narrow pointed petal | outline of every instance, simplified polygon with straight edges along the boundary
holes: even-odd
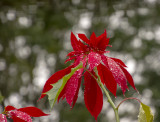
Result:
[[[123,72],[119,65],[112,59],[108,57],[107,59],[109,68],[110,68],[110,70],[112,73],[115,79],[115,80],[121,88],[123,93],[124,94],[127,88],[127,81],[126,83],[127,80],[124,73]]]
[[[27,114],[21,111],[13,110],[14,111],[9,111],[7,114],[8,116],[12,118],[14,122],[32,122],[32,121],[31,117]]]
[[[78,37],[82,40],[87,44],[90,45],[90,41],[86,36],[85,34],[78,34]]]
[[[71,44],[74,51],[78,51],[79,50],[78,47],[78,41],[74,34],[71,32]]]
[[[124,64],[124,62],[119,59],[115,58],[110,58],[112,59],[118,64],[124,67],[128,67]]]
[[[72,57],[68,58],[65,62],[66,64],[69,60],[70,61],[76,58],[77,57]]]
[[[116,96],[117,86],[117,84],[113,76],[111,71],[105,66],[101,64],[100,64],[97,66],[98,74],[99,75],[102,82],[103,83],[104,83],[109,91],[115,96]]]
[[[90,70],[91,70],[95,67],[99,65],[101,61],[101,57],[98,53],[92,52],[91,51],[88,55],[88,61]]]
[[[0,122],[7,122],[6,116],[4,114],[0,114]]]
[[[79,79],[81,79],[82,75],[84,69],[82,67],[80,70],[79,68],[69,80],[68,80],[65,93],[67,102],[69,102],[67,103],[71,105],[69,106],[71,106],[75,96],[77,92],[77,89],[79,92]],[[83,67],[85,67],[86,63],[86,59],[85,57],[84,59],[82,54],[80,57],[79,55],[79,61],[80,59],[79,64],[81,60],[82,64],[83,62]]]
[[[39,99],[39,100],[46,96],[47,95],[42,93],[45,93],[51,89],[52,89],[53,86],[50,84],[53,84],[57,82],[58,82],[59,78],[60,79],[67,74],[71,72],[71,68],[74,66],[70,66],[66,68],[57,72],[50,77],[46,82],[43,89],[41,96]]]
[[[92,117],[93,115],[96,121],[97,119],[97,118],[102,109],[103,103],[103,96],[102,92],[95,79],[87,72],[85,72],[84,77],[84,83],[85,87],[84,94],[84,98],[85,104],[88,110],[91,113]]]
[[[120,66],[124,73],[127,79],[127,80],[132,87],[136,90],[132,76],[130,74],[124,67]]]
[[[107,58],[107,56],[103,55],[101,55],[101,57],[102,61],[107,68],[109,68]]]
[[[17,109],[16,108],[12,106],[9,105],[5,107],[5,111],[9,111]]]
[[[74,95],[72,107],[73,108],[77,100],[79,91],[81,84],[81,77],[78,82],[78,87],[76,91],[76,94]]]
[[[90,37],[90,42],[91,44],[89,45],[95,47],[96,45],[96,36],[94,32],[93,32],[91,36]]]
[[[66,84],[61,92],[58,97],[58,103],[61,98],[62,98],[62,101],[65,97],[66,90],[67,82]]]
[[[73,76],[68,80],[66,88],[66,97],[67,103],[71,106],[75,95],[77,90],[79,90],[78,87],[79,82],[78,82],[82,75],[83,69],[78,69],[80,70],[77,70]]]
[[[99,43],[102,43],[100,42],[104,40],[102,39],[106,39],[107,35],[106,31],[105,29],[104,33],[97,37],[96,45],[97,44],[96,46],[98,46]]]
[[[50,114],[45,114],[43,111],[38,108],[30,106],[31,107],[26,107],[18,109],[18,111],[22,111],[22,112],[26,113],[32,117],[37,117],[46,116]]]

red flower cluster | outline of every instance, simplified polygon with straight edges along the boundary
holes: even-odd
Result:
[[[6,117],[10,118],[15,122],[32,122],[31,116],[32,117],[37,117],[46,116],[50,114],[46,114],[39,109],[35,107],[28,107],[17,109],[15,107],[11,106],[7,106],[6,108],[5,106],[5,110],[2,115],[1,113],[0,116],[0,122],[7,122],[7,121]]]
[[[81,40],[77,40],[77,39],[73,33],[71,33],[71,43],[74,51],[70,52],[67,56],[70,58],[65,61],[67,62],[74,59],[74,63],[70,66],[65,69],[59,71],[54,74],[49,78],[44,86],[40,99],[44,97],[46,95],[45,93],[49,91],[53,88],[52,84],[54,84],[58,82],[63,77],[71,72],[71,68],[73,68],[80,64],[80,62],[83,62],[83,67],[87,68],[96,78],[98,74],[99,75],[101,81],[114,96],[116,96],[117,87],[117,83],[121,88],[123,93],[124,94],[127,88],[127,80],[131,86],[135,89],[136,89],[131,75],[129,73],[125,68],[126,66],[120,59],[114,58],[109,57],[103,54],[110,52],[105,50],[109,43],[109,38],[107,38],[106,30],[102,35],[101,35],[97,37],[96,36],[94,32],[89,39],[83,34],[78,34],[79,39]],[[85,104],[87,108],[91,114],[96,119],[101,111],[103,104],[103,95],[101,89],[96,81],[91,75],[90,73],[86,71],[84,73],[84,68],[82,68],[77,70],[67,82],[65,86],[61,92],[58,97],[58,101],[61,98],[66,98],[66,101],[73,107],[75,104],[77,99],[80,86],[81,82],[82,74],[84,77],[84,87],[85,85],[84,94],[84,98]],[[95,71],[95,67],[98,72],[96,75]]]

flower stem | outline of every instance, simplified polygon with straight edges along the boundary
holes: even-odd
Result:
[[[108,101],[112,107],[114,111],[116,119],[116,122],[120,122],[118,113],[118,109],[117,108],[113,102],[108,92],[100,80],[100,78],[97,73],[97,69],[96,72],[98,79],[90,72],[87,68],[83,67],[86,71],[90,73],[90,74],[97,82],[104,92],[105,94],[108,99]]]
[[[126,98],[119,103],[117,107],[117,110],[121,104],[125,101],[130,99],[134,99],[138,101],[140,103],[142,102],[138,99],[133,97],[128,97],[130,98]]]

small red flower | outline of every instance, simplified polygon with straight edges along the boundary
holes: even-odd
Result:
[[[7,122],[6,116],[9,118],[13,119],[14,122],[32,122],[31,116],[32,117],[37,117],[46,116],[50,114],[46,114],[43,112],[38,108],[30,106],[31,107],[26,107],[18,109],[12,106],[7,106],[6,108],[5,106],[5,110],[2,115],[1,113],[0,116],[0,122]]]
[[[89,40],[84,34],[78,34],[79,39],[81,40],[77,40],[77,39],[73,33],[71,33],[71,44],[73,48],[74,51],[70,52],[67,56],[69,56],[69,58],[65,61],[67,62],[73,60],[74,60],[73,64],[65,69],[59,71],[54,74],[49,78],[44,86],[40,99],[44,97],[46,95],[45,93],[49,91],[53,88],[52,84],[54,84],[58,82],[63,77],[71,72],[71,68],[77,67],[76,66],[81,62],[83,63],[83,67],[87,68],[96,78],[95,70],[95,66],[96,67],[101,81],[114,96],[116,96],[117,87],[117,83],[121,88],[124,95],[125,92],[127,88],[128,90],[127,84],[127,80],[131,86],[136,90],[132,77],[126,69],[125,70],[126,65],[119,59],[113,58],[107,56],[103,54],[110,52],[105,50],[109,43],[109,38],[107,38],[107,34],[106,31],[101,35],[97,37],[96,36],[94,32],[93,32]],[[84,98],[85,104],[91,115],[93,115],[96,121],[98,116],[101,111],[103,103],[103,95],[101,89],[94,78],[86,71],[85,70],[84,77],[84,84],[85,88],[84,93]],[[65,97],[67,101],[72,107],[74,106],[77,99],[82,77],[84,69],[83,68],[78,70],[77,70],[71,78],[70,78],[61,92],[58,97],[58,102],[60,98],[64,99]]]

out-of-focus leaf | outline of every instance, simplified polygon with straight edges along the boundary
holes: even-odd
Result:
[[[56,83],[51,85],[54,87],[49,91],[46,93],[48,96],[49,102],[52,109],[59,95],[63,89],[65,85],[72,75],[79,69],[83,67],[83,64],[81,63],[74,68],[72,68],[70,73],[66,75]]]
[[[150,107],[142,103],[140,105],[140,109],[138,117],[138,122],[153,122],[154,115],[153,114],[151,111]]]
[[[2,102],[4,97],[2,95],[0,91],[0,104]]]

